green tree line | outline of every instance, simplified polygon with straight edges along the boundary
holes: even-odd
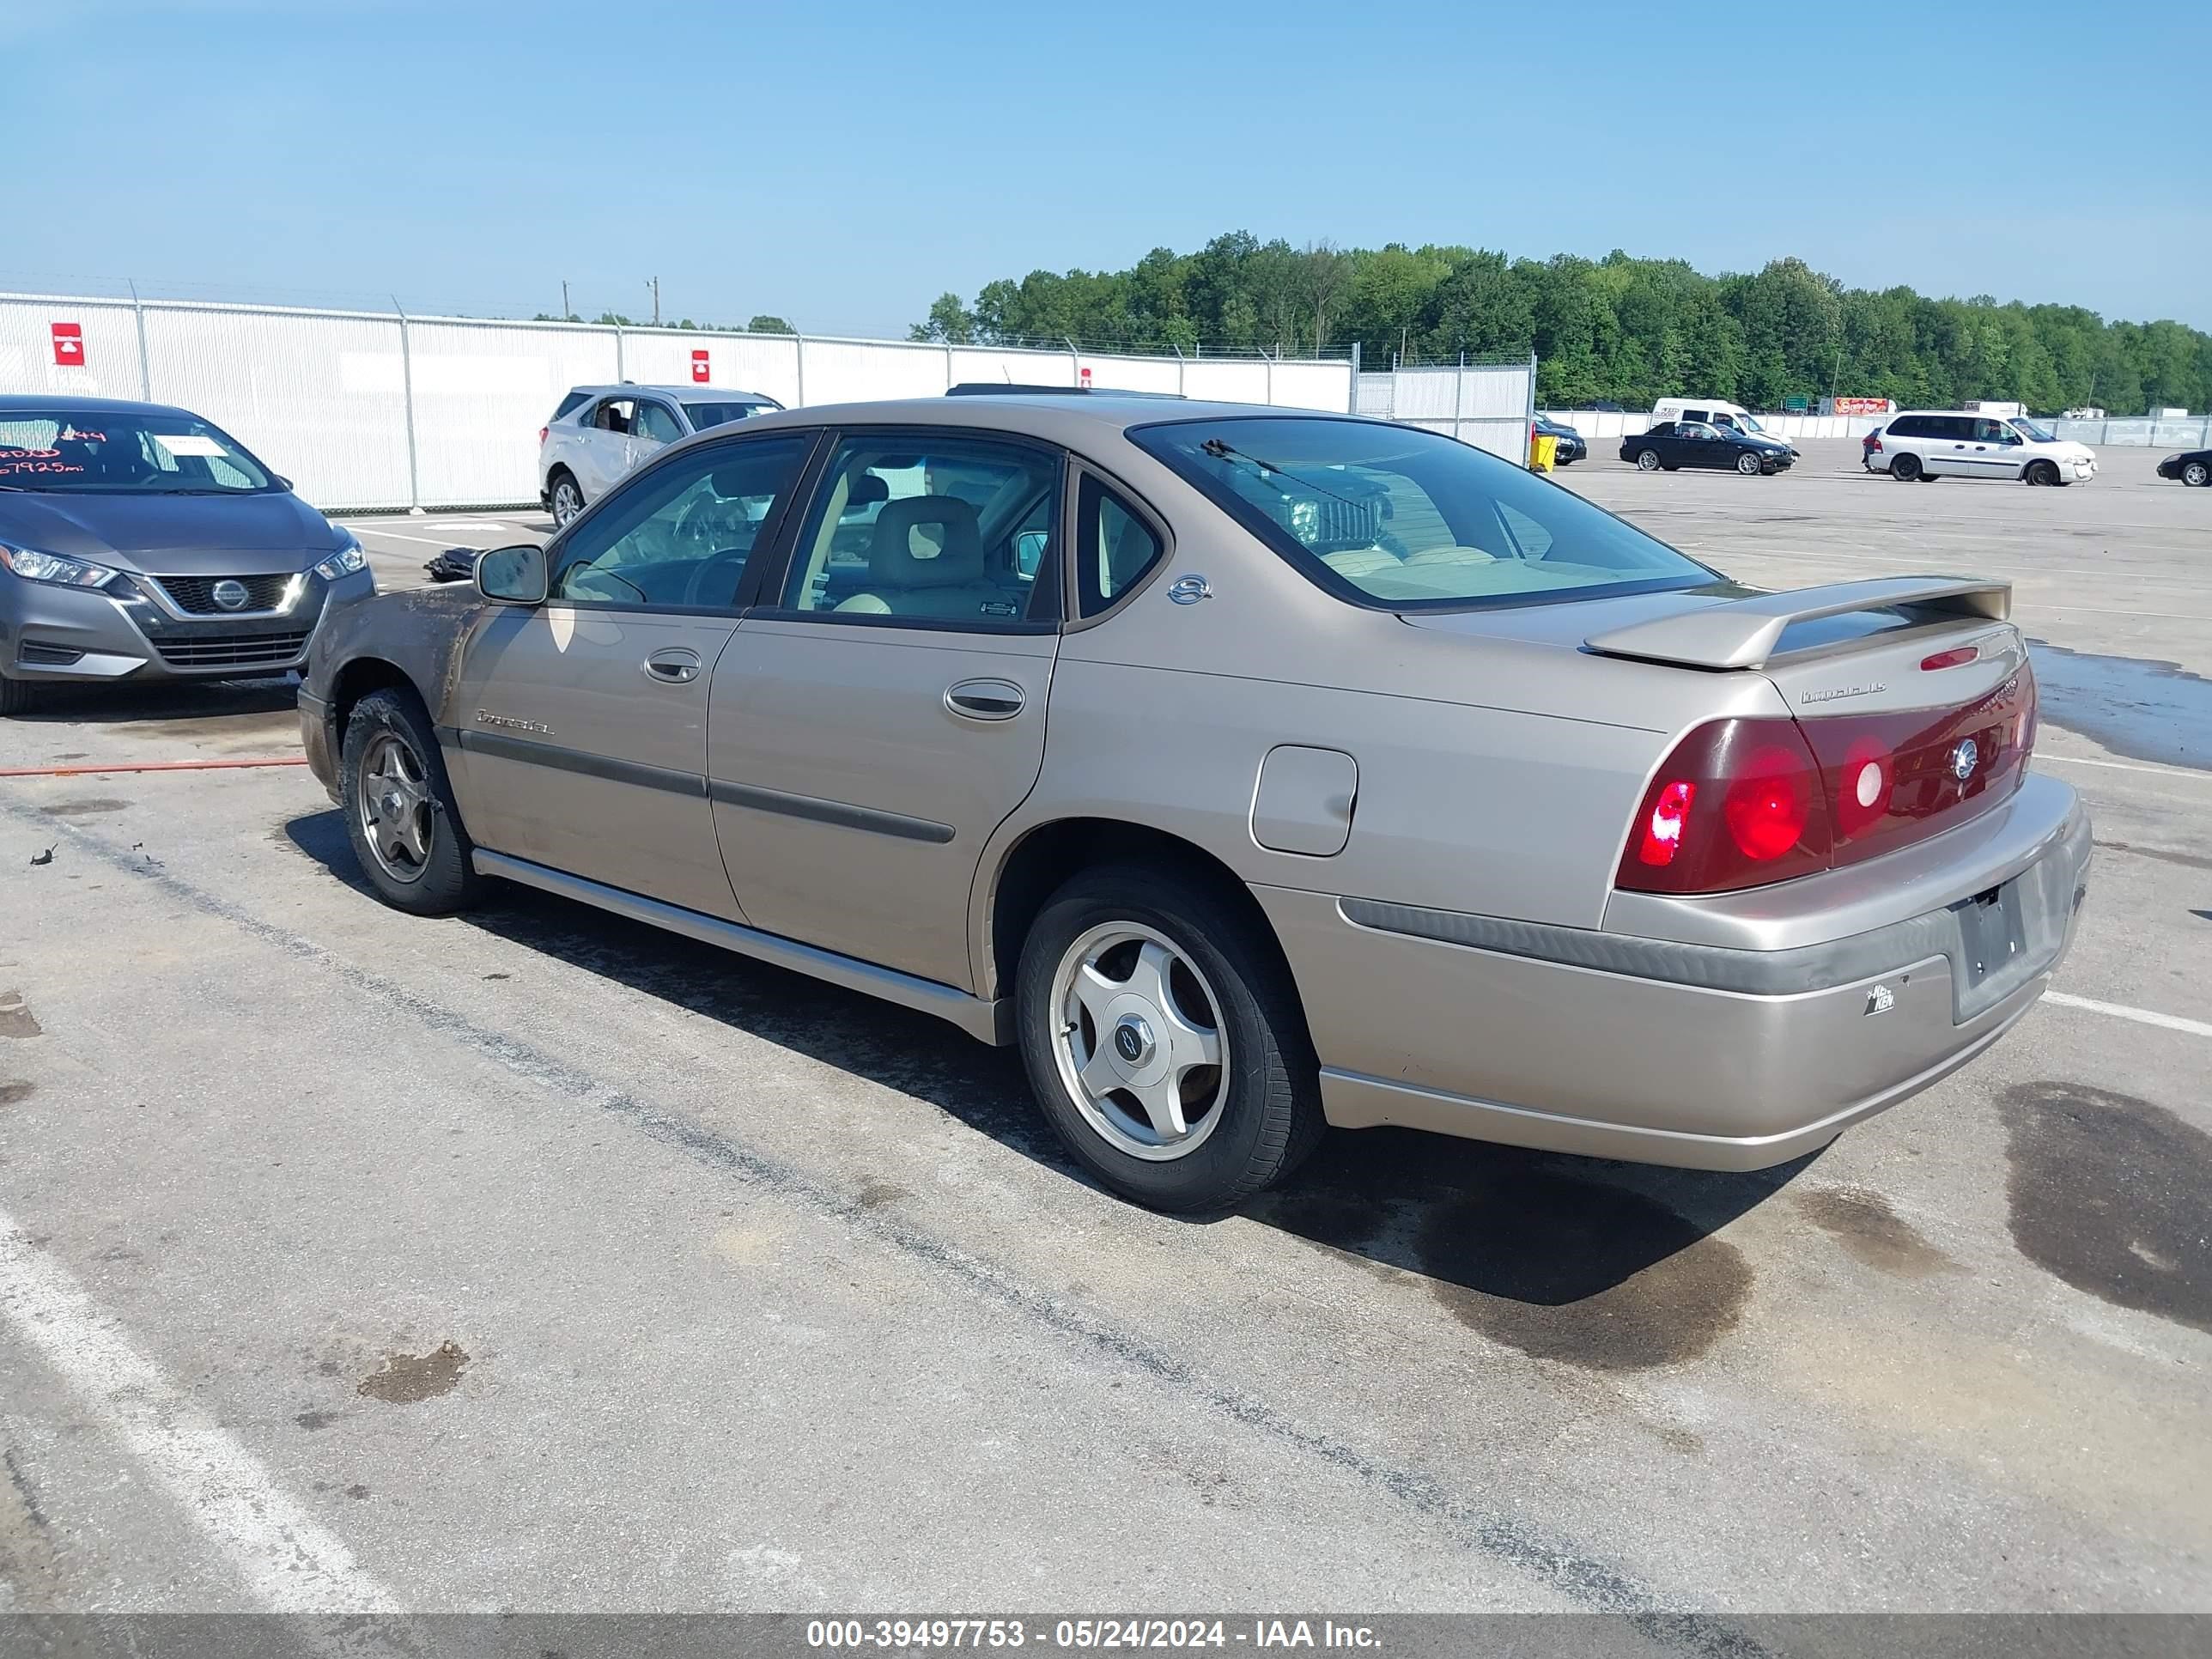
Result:
[[[1611,400],[1633,410],[1667,395],[1707,395],[1768,409],[1831,393],[1890,397],[1908,406],[1948,406],[1972,398],[2017,399],[2039,413],[2088,404],[2129,415],[2154,405],[2212,408],[2212,336],[2173,321],[2112,322],[2080,307],[1927,297],[1909,288],[1854,289],[1792,258],[1774,260],[1756,274],[1702,275],[1684,261],[1634,258],[1618,250],[1599,261],[1562,254],[1544,261],[1464,246],[1295,247],[1239,232],[1221,235],[1191,254],[1158,247],[1126,270],[1046,272],[988,283],[969,305],[947,292],[908,332],[918,340],[1206,353],[1342,354],[1358,343],[1364,368],[1538,356],[1540,402],[1556,408]]]

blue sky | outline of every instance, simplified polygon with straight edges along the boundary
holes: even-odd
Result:
[[[665,315],[731,320],[775,312],[813,331],[902,332],[939,292],[1042,267],[1121,267],[1159,244],[1188,251],[1223,229],[1350,245],[1461,241],[1522,254],[1635,252],[1737,270],[1792,252],[1854,284],[2081,303],[2111,316],[2212,324],[2212,198],[2204,187],[2212,8],[1711,0],[1553,6],[1450,3],[989,3],[430,4],[414,0],[0,0],[0,90],[19,161],[47,151],[36,180],[16,171],[0,241],[0,285],[107,287],[134,276],[148,292],[517,313],[557,309],[563,277],[580,311],[644,313],[658,274]]]

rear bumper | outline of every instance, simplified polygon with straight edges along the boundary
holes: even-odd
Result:
[[[2091,850],[2088,820],[2071,791],[2054,784],[2030,805],[2054,816],[2025,868],[1987,872],[2014,896],[2023,919],[2017,952],[1975,979],[1967,899],[1869,929],[1768,951],[1449,915],[1279,889],[1255,889],[1293,965],[1322,1067],[1322,1096],[1329,1121],[1346,1127],[1394,1124],[1549,1150],[1702,1169],[1759,1169],[1815,1151],[1845,1127],[1931,1085],[1996,1041],[2038,999],[2069,946]]]

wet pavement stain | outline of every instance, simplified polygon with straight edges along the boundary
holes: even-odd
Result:
[[[337,1413],[325,1411],[312,1410],[297,1414],[294,1420],[298,1426],[311,1431],[321,1430],[337,1420]]]
[[[2093,843],[2097,848],[2130,854],[2186,868],[2212,871],[2212,858],[2167,849],[2144,847],[2122,841],[2097,839]]]
[[[42,1027],[31,1012],[20,991],[10,989],[0,989],[0,1037],[21,1039],[37,1037],[42,1034]]]
[[[97,816],[126,810],[133,803],[120,799],[95,797],[67,799],[45,805],[40,809],[48,815],[61,817],[75,817]]]
[[[1474,1330],[1528,1354],[1601,1371],[1638,1370],[1697,1358],[1737,1324],[1754,1279],[1741,1252],[1646,1194],[1547,1170],[1532,1170],[1429,1212],[1414,1244],[1437,1302]],[[1626,1251],[1642,1264],[1623,1277],[1611,1270]]]
[[[357,1393],[388,1403],[414,1403],[446,1394],[457,1385],[469,1362],[467,1355],[450,1340],[425,1355],[388,1354],[380,1368],[359,1382]]]
[[[14,1105],[29,1098],[35,1091],[35,1085],[29,1081],[16,1079],[0,1079],[0,1106]]]
[[[1243,1206],[1245,1216],[1304,1238],[1397,1287],[1420,1286],[1438,1307],[1486,1337],[1528,1353],[1600,1371],[1630,1371],[1686,1362],[1703,1353],[1737,1324],[1755,1277],[1749,1262],[1717,1231],[1783,1188],[1805,1162],[1749,1175],[1720,1175],[1570,1158],[1469,1141],[1445,1142],[1408,1131],[1375,1129],[1331,1138],[1291,1182]]]
[[[1829,1188],[1805,1191],[1797,1195],[1796,1204],[1807,1218],[1832,1236],[1852,1258],[1887,1273],[1905,1278],[1921,1278],[1945,1271],[1960,1271],[1959,1266],[1896,1213],[1886,1198],[1867,1188]]]
[[[860,1210],[867,1211],[889,1206],[911,1195],[908,1188],[889,1182],[872,1180],[863,1186],[857,1195],[856,1202]]]
[[[2212,770],[2212,682],[2167,661],[2082,653],[2031,639],[2030,653],[2039,690],[2040,715],[2051,723],[2094,739],[2112,751],[2135,759]]]
[[[2084,1085],[2045,1082],[2016,1085],[2001,1098],[2008,1138],[2008,1201],[2012,1237],[2023,1255],[2068,1284],[2112,1304],[2212,1334],[2212,1137],[2149,1101]]]

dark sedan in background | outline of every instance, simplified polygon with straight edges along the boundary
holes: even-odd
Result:
[[[1565,466],[1586,458],[1589,452],[1586,441],[1576,428],[1537,414],[1532,421],[1532,435],[1553,437],[1555,441],[1554,465]]]
[[[1623,440],[1619,459],[1647,471],[1691,467],[1735,471],[1747,476],[1771,475],[1790,467],[1796,453],[1789,445],[1727,427],[1690,422],[1666,421]]]
[[[2201,449],[2178,453],[2168,457],[2158,464],[2157,473],[2161,477],[2177,479],[2190,486],[2201,488],[2212,486],[2212,449]]]
[[[288,484],[225,433],[183,409],[111,399],[0,395],[0,714],[25,713],[56,686],[281,675],[301,665],[327,604],[374,591],[360,542],[295,496]]]

